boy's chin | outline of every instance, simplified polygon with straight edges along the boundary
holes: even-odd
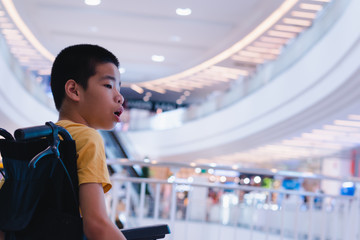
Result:
[[[114,123],[111,125],[104,127],[103,130],[110,131],[114,129],[116,127],[117,123],[116,121],[115,123]]]
[[[94,129],[99,130],[111,131],[112,130],[116,127],[117,123],[114,123],[110,125],[103,125],[99,126],[99,125],[95,127],[93,127]]]

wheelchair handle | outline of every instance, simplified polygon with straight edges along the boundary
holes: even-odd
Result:
[[[26,128],[17,129],[14,134],[16,140],[27,140],[37,138],[47,137],[53,134],[53,130],[51,126],[46,124],[46,125],[37,126]],[[65,140],[72,140],[71,136],[65,128],[58,126],[57,126],[60,136]]]

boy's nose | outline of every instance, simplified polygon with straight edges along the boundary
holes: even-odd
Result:
[[[124,98],[120,92],[119,94],[118,103],[120,103],[122,105],[124,102]]]

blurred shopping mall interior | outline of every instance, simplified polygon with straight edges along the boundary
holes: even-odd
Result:
[[[189,218],[198,221],[213,222],[220,221],[223,226],[233,222],[231,211],[222,211],[220,220],[207,208],[203,212],[189,205],[190,185],[196,183],[206,187],[204,194],[214,204],[220,201],[223,207],[227,204],[237,205],[250,199],[257,199],[263,209],[281,210],[281,201],[292,193],[254,193],[256,187],[271,189],[309,192],[302,197],[305,203],[311,201],[315,210],[320,198],[311,194],[356,195],[353,188],[358,182],[360,164],[360,0],[229,0],[225,1],[207,0],[188,1],[140,0],[129,1],[117,0],[0,0],[0,127],[12,132],[19,128],[44,124],[48,121],[57,122],[57,114],[49,87],[51,65],[56,55],[68,45],[82,43],[98,44],[112,51],[119,59],[125,111],[121,117],[122,121],[111,131],[101,131],[105,144],[109,167],[115,182],[123,183],[122,177],[140,177],[178,184],[172,203],[166,208],[166,200],[140,213],[140,217],[160,210],[156,216],[174,221]],[[256,220],[259,224],[246,227],[247,223],[239,221],[236,225],[259,232],[281,233],[290,238],[298,233],[263,226]],[[112,195],[109,206],[113,219],[118,218],[122,208]],[[161,185],[161,196],[171,196],[172,190]],[[148,202],[140,197],[139,203],[143,208]],[[220,192],[210,185],[225,186]],[[233,189],[233,185],[250,188]],[[151,190],[144,188],[145,196]],[[305,228],[309,237],[310,227]],[[122,200],[120,189],[117,196]]]

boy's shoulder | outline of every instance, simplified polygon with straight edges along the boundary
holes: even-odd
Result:
[[[60,120],[55,124],[62,127],[66,129],[70,134],[74,140],[78,142],[79,140],[88,142],[91,141],[97,142],[100,141],[102,142],[102,138],[99,132],[96,130],[83,124],[78,123],[70,121],[71,120]]]

